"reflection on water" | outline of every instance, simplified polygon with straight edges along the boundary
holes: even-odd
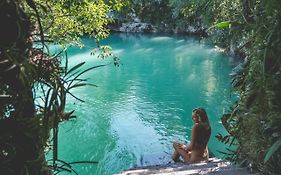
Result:
[[[76,165],[76,169],[82,174],[112,174],[135,166],[168,163],[172,152],[172,141],[177,140],[187,142],[190,138],[191,128],[193,124],[191,120],[191,110],[196,107],[201,106],[205,107],[209,115],[212,127],[212,136],[208,146],[216,156],[221,157],[217,150],[223,149],[224,145],[218,142],[214,136],[219,132],[225,132],[219,120],[224,108],[230,104],[231,99],[229,74],[234,63],[227,57],[216,51],[213,47],[199,43],[196,38],[175,36],[131,35],[123,34],[114,34],[103,44],[110,44],[122,62],[122,66],[116,68],[112,65],[94,70],[86,75],[90,82],[100,86],[95,88],[90,86],[76,89],[72,92],[87,102],[80,103],[69,97],[68,109],[74,109],[78,118],[73,122],[67,122],[61,125],[59,143],[59,158],[68,162],[82,160],[96,160],[100,162],[96,165]],[[73,65],[86,60],[87,67],[110,61],[103,61],[90,55],[91,49],[95,44],[93,40],[85,39],[82,41],[88,46],[82,49],[74,48],[69,48],[69,64]]]

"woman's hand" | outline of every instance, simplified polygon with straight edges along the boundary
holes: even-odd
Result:
[[[191,151],[192,149],[191,145],[189,144],[187,145],[185,145],[185,150],[187,151]]]
[[[181,143],[180,148],[186,151],[190,151],[189,145],[182,144]]]
[[[182,149],[186,151],[190,151],[191,149],[190,150],[190,145],[182,144],[178,142],[174,142],[174,147],[176,147]]]

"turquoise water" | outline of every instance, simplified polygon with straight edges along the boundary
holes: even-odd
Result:
[[[98,87],[89,86],[75,89],[71,91],[86,102],[79,102],[72,98],[68,98],[68,109],[75,109],[75,114],[79,117],[75,120],[61,124],[59,135],[59,158],[67,162],[85,160],[100,161],[96,165],[86,164],[74,166],[80,175],[99,174],[103,175],[112,174],[137,166],[167,163],[171,161],[170,157],[172,153],[172,142],[176,140],[186,142],[190,139],[192,123],[191,116],[191,110],[196,107],[201,106],[205,108],[209,116],[212,128],[212,133],[208,148],[218,157],[222,157],[217,150],[224,150],[225,146],[216,140],[215,135],[219,133],[226,133],[219,121],[224,109],[228,107],[232,99],[229,73],[236,63],[230,58],[217,51],[214,47],[200,42],[197,38],[177,36],[140,35],[113,34],[103,43],[111,45],[115,53],[121,60],[122,65],[118,67],[111,65],[93,70],[85,75],[91,83],[98,85]],[[110,59],[103,60],[90,55],[91,48],[95,47],[95,42],[90,39],[84,39],[85,48],[69,48],[68,53],[70,67],[82,61],[87,61],[86,67],[110,62]]]

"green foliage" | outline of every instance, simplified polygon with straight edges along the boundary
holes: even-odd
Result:
[[[238,0],[232,1],[224,1],[216,0],[212,1],[204,0],[196,1],[198,0],[155,0],[151,1],[143,0],[142,1],[136,0],[131,0],[130,2],[131,12],[141,19],[141,21],[150,23],[159,27],[162,28],[185,30],[190,25],[198,28],[203,27],[211,26],[216,24],[222,21],[231,21],[235,19],[239,15],[235,13],[241,8],[240,4]],[[228,13],[231,11],[232,13]]]
[[[172,16],[171,12],[171,8],[168,0],[141,0],[143,1],[135,0],[131,0],[130,3],[131,9],[133,9],[132,12],[136,14],[136,16],[140,18],[142,22],[148,22],[154,25],[170,25],[172,24],[172,20],[171,16]]]
[[[260,171],[265,174],[277,174],[281,166],[280,158],[281,158],[280,140],[281,136],[281,112],[280,108],[281,104],[281,61],[280,63],[281,47],[281,6],[278,0],[187,0],[175,0],[145,1],[131,0],[133,12],[145,22],[149,22],[155,24],[168,24],[169,27],[175,28],[190,25],[208,28],[209,39],[219,46],[239,56],[244,60],[233,72],[233,90],[239,94],[240,99],[230,108],[229,113],[223,115],[222,119],[222,123],[228,132],[227,136],[219,135],[216,137],[224,143],[235,147],[236,150],[229,149],[229,153],[226,153],[228,159],[236,163],[250,165],[256,170]],[[161,11],[160,15],[156,14]]]
[[[278,140],[271,146],[266,154],[265,158],[264,159],[264,163],[268,163],[267,162],[273,155],[274,154],[278,151],[279,148],[280,150],[281,144],[281,139]]]
[[[38,7],[41,6],[38,10],[44,30],[45,39],[61,44],[68,44],[71,40],[71,44],[75,44],[79,43],[79,37],[85,35],[85,34],[98,40],[107,37],[109,33],[109,31],[106,27],[108,23],[111,19],[109,18],[108,14],[112,9],[112,7],[103,1],[94,1],[82,0],[78,1],[62,0],[61,1],[53,0],[45,1],[37,0],[36,3]],[[34,10],[26,8],[28,13],[32,14]],[[115,4],[116,8],[120,8],[120,3]],[[37,26],[37,19],[31,18],[34,19],[35,27]],[[25,3],[22,5],[26,7]]]
[[[54,133],[53,148],[53,168],[62,167],[58,171],[74,171],[70,164],[58,159],[57,152],[57,141],[58,123],[74,117],[71,112],[64,112],[67,92],[78,100],[82,100],[71,93],[71,89],[87,85],[87,80],[80,77],[83,73],[104,65],[97,66],[81,71],[84,62],[69,69],[67,63],[62,67],[63,52],[50,56],[48,52],[47,42],[52,42],[64,45],[79,44],[79,37],[85,35],[95,38],[97,42],[109,35],[109,31],[106,27],[112,20],[109,15],[113,10],[120,10],[127,1],[115,0],[102,0],[98,1],[82,0],[75,1],[69,0],[51,0],[47,1],[39,0],[11,1],[5,0],[0,3],[0,17],[2,25],[9,29],[0,28],[0,125],[8,121],[10,128],[19,125],[24,136],[19,136],[11,130],[0,133],[0,148],[2,153],[0,157],[0,171],[12,174],[13,166],[19,165],[16,174],[43,174],[46,163],[43,155],[51,127]],[[233,161],[240,164],[251,164],[253,168],[265,174],[278,174],[281,163],[280,139],[281,135],[281,108],[281,64],[280,59],[281,49],[281,8],[279,0],[173,0],[133,0],[130,1],[132,10],[143,21],[158,25],[177,27],[185,27],[188,23],[209,28],[210,37],[218,46],[243,53],[247,56],[242,64],[234,70],[232,83],[240,98],[222,118],[222,122],[229,134],[225,136],[220,135],[216,137],[224,143],[237,146],[235,151],[229,149],[228,158]],[[26,149],[36,147],[34,156],[17,164],[13,164],[14,150],[18,151],[17,140],[8,140],[6,135],[13,135],[17,138],[21,137],[31,141],[22,147]],[[117,64],[119,60],[112,53],[110,47],[97,45],[101,51],[100,57],[111,56]],[[37,50],[31,47],[35,41],[39,46]],[[41,89],[43,96],[37,94],[35,89]],[[38,98],[42,99],[43,105],[34,100]],[[25,161],[34,163],[23,167]],[[12,145],[9,149],[3,146]]]
[[[224,115],[222,122],[229,133],[227,136],[218,136],[219,140],[229,144],[233,137],[238,144],[236,151],[231,153],[229,157],[233,162],[251,164],[254,169],[261,171],[266,174],[277,173],[280,168],[279,159],[281,153],[278,140],[280,140],[281,132],[281,127],[276,123],[280,122],[281,111],[279,110],[281,95],[280,89],[281,81],[281,66],[280,62],[281,34],[280,30],[281,8],[278,4],[277,0],[261,1],[248,0],[238,1],[226,1],[189,1],[188,6],[184,7],[183,13],[189,16],[199,14],[203,22],[212,26],[210,29],[214,41],[218,46],[244,52],[247,56],[242,64],[234,71],[232,84],[234,88],[239,94],[240,100],[231,108],[229,113]]]
[[[237,163],[249,164],[256,170],[260,171],[265,174],[277,174],[281,167],[280,160],[281,155],[280,144],[281,129],[280,125],[281,119],[281,112],[280,108],[281,104],[281,93],[280,89],[281,85],[281,64],[280,59],[281,49],[281,21],[281,8],[279,0],[236,0],[232,1],[228,0],[213,0],[215,1],[202,0],[198,1],[194,0],[169,0],[175,16],[183,15],[187,22],[196,23],[199,21],[204,26],[211,26],[208,31],[213,42],[219,46],[242,55],[245,60],[234,71],[232,84],[234,88],[239,94],[240,99],[231,107],[229,112],[222,117],[222,122],[229,134],[225,136],[219,135],[216,137],[225,144],[238,144],[235,152],[231,151],[228,154],[228,158]]]
[[[65,46],[71,44],[77,44],[80,36],[87,35],[95,38],[97,42],[109,35],[109,31],[106,27],[110,19],[108,15],[113,9],[120,9],[123,4],[120,0],[108,1],[96,1],[80,0],[76,1],[68,0],[62,0],[58,1],[54,0],[45,1],[41,0],[33,0],[17,1],[3,0],[0,4],[0,18],[1,24],[6,27],[0,28],[0,142],[0,169],[1,173],[9,175],[18,174],[32,174],[30,175],[50,174],[50,167],[54,173],[58,173],[64,170],[65,171],[76,173],[70,164],[83,163],[97,163],[88,161],[67,163],[58,159],[58,126],[60,122],[74,118],[73,111],[65,112],[66,99],[66,95],[69,94],[78,100],[83,101],[70,92],[74,88],[81,87],[87,85],[95,85],[87,83],[87,79],[81,78],[82,74],[105,65],[93,66],[83,71],[82,67],[84,63],[79,64],[68,70],[67,54],[64,50],[54,55],[49,55],[47,42],[51,42],[60,44]],[[44,149],[50,147],[48,141],[52,141],[53,157],[51,166],[47,166]],[[51,129],[53,133],[53,140],[49,140]],[[62,64],[64,59],[65,65]]]
[[[207,30],[209,30],[215,27],[222,28],[227,28],[225,27],[230,28],[231,26],[231,22],[229,21],[223,21],[225,22],[221,22],[216,24],[212,26]]]

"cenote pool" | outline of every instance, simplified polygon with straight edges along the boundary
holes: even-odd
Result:
[[[197,38],[180,36],[150,35],[120,34],[113,34],[102,44],[108,44],[113,48],[114,52],[121,60],[122,65],[116,68],[113,64],[93,70],[85,75],[91,83],[98,85],[98,87],[89,86],[75,89],[71,91],[86,102],[82,103],[70,97],[68,99],[67,110],[74,109],[77,116],[77,120],[61,123],[59,133],[59,159],[69,162],[85,160],[99,161],[99,164],[89,164],[75,165],[75,168],[80,175],[89,175],[93,174],[104,175],[110,175],[135,166],[161,164],[171,162],[170,157],[172,153],[172,142],[176,140],[186,141],[190,139],[192,123],[191,116],[191,110],[196,107],[201,106],[205,108],[209,116],[212,128],[212,135],[208,147],[215,156],[222,158],[218,150],[223,151],[225,146],[214,137],[217,133],[226,133],[219,119],[235,97],[231,92],[230,75],[231,69],[237,64],[233,59],[217,51],[214,46],[202,43]],[[87,61],[85,68],[95,65],[107,63],[113,60],[97,58],[90,55],[91,49],[96,46],[93,40],[84,38],[83,43],[87,46],[83,48],[68,48],[68,54],[70,67],[83,61]]]

